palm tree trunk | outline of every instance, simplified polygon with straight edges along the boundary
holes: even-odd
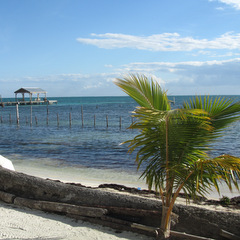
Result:
[[[166,118],[166,140],[165,138],[166,146],[166,206],[169,206],[170,202],[171,195],[170,192],[170,186],[169,169],[169,157],[168,140],[168,129],[169,131],[168,122],[168,115]]]
[[[158,239],[168,239],[170,236],[171,218],[171,216],[168,216],[169,212],[168,210],[169,208],[171,197],[170,185],[169,172],[169,168],[168,163],[169,165],[168,142],[168,117],[166,117],[166,197],[165,195],[166,199],[165,205],[163,201],[162,206],[162,216],[160,229],[158,231]]]
[[[169,239],[170,235],[171,219],[172,218],[167,216],[168,211],[168,207],[164,206],[162,206],[162,214],[161,225],[159,229],[158,230],[158,234],[157,238],[158,240],[165,239]],[[165,222],[168,221],[167,223]]]

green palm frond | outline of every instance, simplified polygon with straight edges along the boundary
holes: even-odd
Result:
[[[200,195],[205,195],[213,186],[219,191],[219,181],[225,182],[231,191],[233,184],[238,190],[238,184],[237,179],[240,179],[240,163],[238,158],[226,155],[215,158],[211,158],[210,154],[212,143],[218,138],[225,128],[235,121],[240,120],[240,103],[226,98],[218,97],[214,98],[197,96],[189,101],[184,103],[182,108],[171,110],[169,101],[166,94],[159,85],[152,80],[148,80],[144,75],[131,75],[123,79],[117,79],[116,84],[120,87],[140,105],[133,112],[136,121],[129,127],[141,131],[133,139],[126,141],[129,145],[129,152],[137,151],[136,160],[139,169],[144,165],[144,170],[141,177],[145,178],[149,188],[154,188],[162,193],[168,188],[168,194],[174,193],[178,194],[181,188],[185,192],[193,196]]]
[[[239,191],[238,181],[240,178],[240,158],[235,157],[230,155],[222,155],[215,158],[205,160],[205,159],[199,162],[199,163],[202,169],[204,165],[205,172],[206,171],[210,176],[211,174],[212,180],[214,179],[213,183],[214,187],[218,190],[219,189],[218,182],[225,182],[231,191],[232,189],[232,183]]]
[[[118,86],[125,92],[135,100],[140,106],[144,107],[157,109],[162,110],[169,110],[170,108],[170,103],[167,97],[167,95],[165,91],[163,91],[158,83],[153,81],[153,78],[149,81],[147,77],[144,75],[134,75],[132,74],[122,79],[116,79],[114,83]]]
[[[240,102],[236,102],[235,103],[233,99],[228,99],[225,97],[215,97],[215,98],[207,96],[203,97],[196,96],[196,97],[190,100],[189,103],[187,102],[184,103],[184,108],[189,109],[201,109],[209,113],[210,117],[211,117],[213,126],[215,130],[215,131],[222,130],[230,124],[235,121],[240,120]]]

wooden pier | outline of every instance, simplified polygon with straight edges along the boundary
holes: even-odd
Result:
[[[46,105],[57,104],[57,100],[35,100],[29,101],[23,100],[25,101],[16,101],[4,102],[0,102],[0,106],[4,107],[5,106],[16,106],[17,104],[20,105]]]
[[[15,101],[3,102],[1,99],[0,106],[5,107],[3,106],[8,106],[25,105],[48,105],[52,104],[57,103],[57,100],[47,100],[46,93],[48,93],[44,90],[40,88],[32,87],[29,87],[25,88],[21,88],[14,92],[15,94]],[[20,99],[17,98],[17,94],[22,94],[22,98]],[[44,94],[45,96],[44,98],[40,98],[39,96],[40,94]],[[27,99],[25,99],[25,94],[29,94],[29,98]],[[33,94],[37,94],[37,98],[33,98]]]

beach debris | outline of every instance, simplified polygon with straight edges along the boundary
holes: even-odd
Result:
[[[1,155],[0,156],[0,166],[2,166],[2,167],[10,170],[15,171],[15,169],[12,163],[9,159],[6,158]]]
[[[240,240],[240,237],[235,235],[236,234],[231,233],[221,229],[220,231],[220,235],[228,239],[233,240]]]
[[[97,217],[95,218],[101,217],[106,214],[108,213],[107,209],[101,208],[92,207],[80,206],[70,204],[55,202],[45,201],[41,201],[17,197],[14,200],[14,204],[21,206],[44,211],[51,212],[69,214],[84,216],[91,217]]]
[[[129,193],[123,194],[122,190],[123,186],[117,186],[120,190],[119,192],[100,189],[96,188],[92,189],[81,186],[62,183],[63,182],[54,181],[32,176],[2,168],[0,168],[0,200],[20,206],[61,214],[65,215],[72,218],[87,221],[116,229],[121,231],[123,230],[141,233],[147,235],[156,236],[156,231],[146,231],[150,226],[150,229],[157,229],[161,220],[161,201],[155,198]],[[219,239],[220,228],[236,236],[239,235],[240,215],[238,210],[219,211],[207,208],[182,204],[177,204],[174,208],[174,215],[170,218],[177,220],[171,223],[175,232],[182,232],[182,237],[188,237],[186,234],[194,236],[206,236],[194,239]],[[141,194],[143,190],[136,190]]]

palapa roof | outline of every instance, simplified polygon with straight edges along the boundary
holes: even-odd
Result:
[[[15,91],[14,93],[24,93],[35,94],[42,93],[46,93],[46,91],[40,88],[36,87],[24,87],[26,88],[21,88]]]

